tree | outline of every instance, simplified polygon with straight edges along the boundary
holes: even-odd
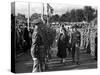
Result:
[[[62,14],[60,18],[60,22],[65,22],[66,20],[65,21],[66,15],[67,14]]]
[[[71,20],[71,16],[70,12],[66,12],[66,14],[65,18],[66,16],[65,20],[66,22],[70,22]]]
[[[56,14],[54,15],[50,18],[50,22],[58,22],[60,17],[58,16],[60,15]]]
[[[69,12],[67,12],[61,15],[61,17],[59,19],[60,22],[80,22],[85,21],[89,22],[95,18],[97,17],[97,10],[93,8],[90,6],[85,6],[84,9],[73,9]]]
[[[84,13],[85,12],[81,9],[77,9],[76,12],[76,16],[77,22],[81,22],[85,20]]]
[[[76,10],[74,9],[72,9],[70,13],[71,17],[69,18],[71,18],[71,22],[76,22],[77,21],[76,14]]]
[[[62,14],[61,18],[60,16],[60,21],[63,22],[70,22],[71,20],[71,16],[70,12],[66,12],[65,14]]]
[[[85,6],[84,9],[84,16],[86,21],[89,22],[94,19],[95,15],[94,16],[95,9],[94,9],[90,6]]]

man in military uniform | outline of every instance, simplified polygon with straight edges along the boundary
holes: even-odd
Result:
[[[69,26],[67,30],[69,38],[68,45],[68,47],[69,55],[71,55],[71,32],[69,28]]]
[[[80,52],[80,44],[81,38],[80,40],[81,37],[80,32],[76,29],[75,25],[72,29],[73,31],[71,38],[72,36],[71,40],[72,46],[72,59],[74,64],[75,62],[76,61],[76,64],[79,64],[79,60]],[[76,60],[75,60],[75,59],[76,59]]]
[[[35,26],[34,29],[32,36],[32,40],[31,53],[33,60],[34,64],[33,62],[33,71],[31,72],[40,72],[44,70],[44,64],[45,60],[44,62],[45,56],[44,52],[45,53],[44,49],[43,38],[40,31],[41,26],[43,23],[41,19],[37,19],[35,20],[31,23]]]

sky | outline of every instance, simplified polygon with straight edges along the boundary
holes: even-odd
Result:
[[[46,3],[42,4],[44,3],[35,3],[21,2],[16,2],[15,5],[15,12],[16,16],[18,13],[25,14],[25,15],[27,18],[29,14],[30,16],[34,13],[38,13],[41,14],[39,13],[43,14],[43,4],[44,6],[44,14],[47,14],[47,4]],[[53,4],[49,3],[50,5],[54,10],[53,14],[59,14],[59,15],[63,14],[67,11],[70,11],[72,9],[77,9],[85,7],[81,5],[77,5],[65,4],[59,4],[51,3]],[[13,7],[11,11],[14,11]]]

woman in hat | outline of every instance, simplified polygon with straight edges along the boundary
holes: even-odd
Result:
[[[58,51],[57,56],[62,59],[61,64],[62,62],[65,63],[65,58],[67,57],[67,53],[66,50],[67,46],[66,46],[68,42],[68,38],[66,38],[67,34],[66,36],[66,30],[63,25],[62,28],[60,32],[60,36],[59,37],[57,47],[58,45]]]

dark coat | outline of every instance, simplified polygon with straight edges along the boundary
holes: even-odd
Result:
[[[25,49],[29,49],[31,46],[29,35],[29,32],[27,28],[25,28],[24,31],[23,37],[25,41],[24,46]]]
[[[29,37],[29,33],[26,27],[24,30],[24,36],[23,34],[24,37],[24,41],[25,39],[28,43]]]
[[[58,40],[57,47],[58,45],[58,51],[57,56],[60,58],[66,58],[67,56],[66,50],[68,42],[68,36],[65,36],[65,38],[61,39],[63,35],[61,33],[60,36]]]

